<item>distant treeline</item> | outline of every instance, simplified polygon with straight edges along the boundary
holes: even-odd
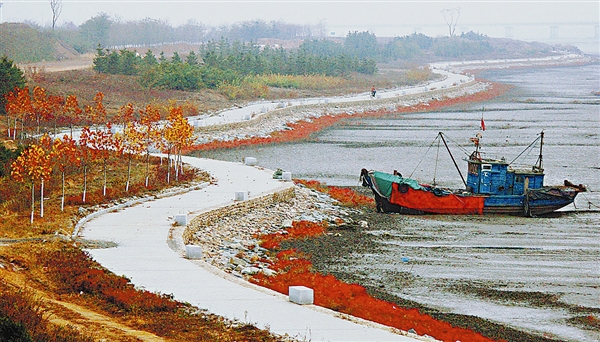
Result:
[[[72,24],[60,27],[55,30],[58,37],[72,46],[81,53],[93,51],[98,44],[105,47],[115,46],[136,45],[152,46],[166,43],[179,42],[198,43],[225,38],[235,41],[256,41],[261,38],[292,39],[311,37],[318,37],[324,34],[325,28],[321,25],[314,26],[291,24],[278,21],[270,21],[256,20],[242,22],[227,26],[210,27],[192,20],[180,26],[172,26],[166,21],[148,18],[135,21],[124,21],[116,20],[104,13],[100,13],[78,26]]]
[[[525,42],[502,38],[491,38],[475,32],[469,32],[451,37],[429,37],[419,33],[393,38],[378,38],[372,32],[349,32],[345,38],[326,37],[327,29],[323,23],[315,25],[304,25],[290,24],[279,21],[248,21],[226,26],[210,27],[192,20],[181,26],[172,26],[168,22],[149,18],[135,21],[123,21],[114,19],[102,12],[78,26],[71,23],[56,27],[54,32],[31,23],[22,24],[8,23],[0,24],[0,56],[5,55],[18,63],[69,58],[79,53],[94,52],[97,46],[114,49],[135,46],[156,46],[181,42],[200,44],[223,39],[228,41],[257,42],[262,39],[297,40],[305,41],[302,48],[308,53],[325,58],[342,56],[372,59],[377,62],[407,61],[420,63],[443,59],[471,59],[533,57],[546,55],[556,49],[576,51],[573,47],[554,46],[533,42]]]
[[[94,63],[94,69],[99,72],[110,74],[140,75],[140,81],[144,86],[183,90],[195,90],[203,88],[218,88],[223,84],[239,84],[248,76],[265,75],[309,75],[344,76],[354,72],[365,74],[373,74],[377,72],[376,62],[372,59],[348,53],[342,49],[334,53],[324,54],[314,49],[315,43],[308,42],[293,50],[286,50],[282,48],[261,47],[251,43],[244,43],[239,41],[231,42],[225,38],[218,41],[211,41],[201,46],[197,55],[193,50],[183,58],[176,52],[168,59],[162,52],[158,58],[149,49],[142,57],[134,52],[123,49],[118,51],[98,48]]]

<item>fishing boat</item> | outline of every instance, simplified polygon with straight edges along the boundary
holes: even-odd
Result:
[[[545,186],[542,151],[544,132],[540,133],[536,140],[530,144],[526,150],[539,143],[539,157],[534,165],[516,167],[504,159],[482,158],[480,147],[480,133],[470,140],[475,144],[475,150],[466,159],[468,166],[466,181],[449,148],[444,135],[440,132],[438,136],[444,144],[465,186],[465,189],[450,189],[421,183],[414,179],[402,177],[398,172],[390,173],[361,169],[361,185],[372,188],[378,212],[393,212],[411,214],[448,214],[467,215],[500,214],[527,216],[539,216],[551,213],[573,202],[578,193],[586,191],[586,186],[573,184],[565,179],[563,185]]]

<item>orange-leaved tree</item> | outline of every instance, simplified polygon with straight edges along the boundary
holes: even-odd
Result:
[[[168,122],[164,129],[164,137],[166,142],[169,155],[169,160],[171,152],[175,152],[177,156],[175,164],[175,174],[176,180],[178,180],[179,170],[183,171],[181,154],[183,149],[193,144],[193,136],[194,130],[192,125],[190,125],[187,119],[183,117],[183,111],[181,107],[172,107],[167,118]]]
[[[160,149],[161,147],[161,130],[159,125],[160,113],[158,109],[151,105],[147,105],[145,109],[139,111],[140,115],[140,121],[141,131],[144,135],[144,145],[146,156],[146,169],[145,186],[148,187],[149,183],[150,152],[153,145]]]
[[[114,118],[115,123],[118,123],[123,125],[123,130],[125,130],[127,126],[128,123],[134,121],[134,115],[135,111],[134,107],[132,103],[128,103],[128,104],[121,106],[119,110],[118,116]]]
[[[30,113],[32,121],[34,121],[36,125],[36,134],[40,134],[40,126],[42,122],[48,121],[51,116],[51,112],[52,108],[48,99],[48,97],[44,88],[36,86],[33,92],[33,101],[32,103],[33,111]]]
[[[35,190],[35,184],[38,180],[42,182],[41,197],[43,200],[43,179],[50,177],[51,169],[48,155],[41,146],[33,144],[23,151],[11,165],[11,175],[16,182],[29,182],[31,189],[31,224],[34,220]],[[42,210],[41,217],[43,217],[43,208]]]
[[[65,99],[61,96],[49,95],[48,98],[50,113],[48,119],[53,121],[53,125],[54,135],[58,134],[57,133],[57,125],[58,119],[63,116],[64,105]]]
[[[127,123],[122,133],[115,134],[115,138],[123,153],[127,155],[128,161],[127,175],[126,188],[126,192],[128,192],[131,178],[131,167],[132,159],[142,153],[146,149],[145,145],[145,135],[140,125],[135,120]]]
[[[88,104],[85,108],[85,111],[88,118],[93,126],[106,122],[107,116],[107,112],[104,106],[102,100],[103,102],[104,95],[102,92],[98,92],[95,96],[93,102],[94,100],[94,106],[89,106]]]
[[[90,126],[85,126],[82,130],[80,137],[78,141],[77,150],[77,154],[81,164],[83,172],[83,179],[82,202],[85,203],[86,201],[87,187],[87,172],[89,167],[92,163],[95,156],[94,151],[90,148],[92,136],[92,132],[89,127]]]
[[[61,172],[61,188],[62,192],[61,203],[61,211],[64,211],[65,193],[65,174],[68,167],[76,167],[80,165],[81,161],[77,152],[77,144],[75,140],[65,134],[62,139],[55,139],[52,145],[50,156],[52,164]]]
[[[73,138],[73,126],[80,123],[82,119],[82,115],[83,111],[79,106],[77,98],[75,95],[69,95],[66,99],[64,104],[63,111],[66,117],[66,122],[70,128],[70,137]]]
[[[21,121],[21,129],[24,130],[25,122],[26,120],[33,111],[32,103],[29,92],[29,89],[26,87],[21,89],[17,88],[6,96],[7,103],[6,106],[8,125],[9,139],[10,137],[10,118],[12,117],[14,122],[13,139],[16,139],[17,135],[18,127],[18,122]]]
[[[104,129],[99,129],[89,132],[87,142],[87,146],[91,149],[94,156],[102,160],[103,166],[103,196],[106,196],[107,182],[107,166],[108,160],[112,154],[120,151],[119,141],[115,139],[112,131],[112,127],[109,122]]]

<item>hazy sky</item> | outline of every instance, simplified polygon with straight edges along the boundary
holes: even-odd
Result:
[[[279,20],[290,23],[315,25],[320,22],[325,23],[330,35],[344,36],[349,30],[370,31],[379,36],[401,36],[417,31],[431,36],[446,35],[448,30],[440,10],[460,7],[460,16],[458,20],[457,33],[471,30],[495,37],[512,37],[523,40],[524,35],[547,37],[570,39],[576,38],[597,41],[600,18],[600,0],[572,1],[509,1],[486,0],[474,1],[407,1],[397,0],[379,1],[375,0],[349,1],[334,0],[326,1],[309,1],[240,0],[236,1],[212,0],[62,0],[63,8],[58,23],[72,22],[78,25],[101,12],[123,20],[137,20],[145,18],[162,19],[176,26],[192,19],[200,23],[215,26],[256,19],[268,21]],[[2,18],[3,22],[30,21],[49,26],[51,22],[50,0],[2,0]]]

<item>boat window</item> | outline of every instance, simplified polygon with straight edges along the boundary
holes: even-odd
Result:
[[[475,175],[478,175],[478,165],[473,163],[469,163],[468,166],[468,172]]]
[[[524,181],[523,176],[518,176],[515,178],[515,182],[518,183],[523,183]]]
[[[492,165],[490,164],[483,164],[482,166],[482,170],[492,170]]]

